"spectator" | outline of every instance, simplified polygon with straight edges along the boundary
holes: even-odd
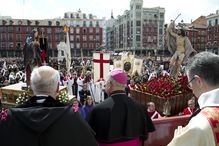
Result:
[[[195,102],[192,98],[191,100],[188,100],[188,107],[184,109],[183,114],[186,115],[190,115],[196,111],[197,109],[195,106]]]
[[[154,102],[150,102],[146,105],[148,105],[148,109],[147,110],[148,114],[151,119],[156,119],[161,117],[161,115],[159,114],[160,113],[155,110],[155,106]]]
[[[84,114],[85,114],[85,118],[86,120],[91,110],[93,109],[94,105],[94,101],[92,97],[91,96],[87,96],[86,101],[85,99],[85,104],[83,108]]]

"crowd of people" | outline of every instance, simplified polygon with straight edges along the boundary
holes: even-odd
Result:
[[[148,138],[148,133],[155,130],[151,120],[162,117],[162,113],[157,113],[155,103],[149,102],[146,108],[136,103],[130,98],[128,89],[132,89],[135,83],[147,81],[156,76],[169,74],[162,65],[149,66],[146,60],[143,64],[143,77],[136,76],[131,79],[127,76],[126,72],[120,69],[112,69],[106,80],[100,79],[95,85],[92,81],[91,71],[89,68],[90,62],[86,66],[86,60],[78,71],[74,66],[69,75],[64,68],[57,70],[48,66],[43,66],[33,69],[31,76],[31,85],[34,95],[25,103],[14,108],[2,110],[0,124],[0,131],[4,131],[0,136],[1,141],[3,145],[14,145],[18,143],[21,145],[26,145],[30,143],[46,145],[68,145],[73,138],[75,145],[85,145],[116,146],[116,145],[136,146]],[[214,138],[216,133],[212,132],[212,128],[218,128],[211,125],[218,117],[218,104],[217,100],[218,80],[217,78],[219,58],[218,56],[208,52],[203,52],[194,56],[188,63],[182,72],[188,76],[189,85],[193,91],[195,98],[188,101],[188,106],[180,114],[188,115],[192,115],[189,124],[184,128],[177,128],[175,135],[169,146],[182,145],[208,145],[210,146],[215,144]],[[21,58],[14,59],[1,59],[1,74],[5,79],[4,81],[8,80],[8,84],[13,84],[20,81],[25,83],[25,74]],[[71,94],[75,96],[72,100],[72,105],[61,103],[56,100],[60,84],[67,86],[71,91],[67,94]],[[191,139],[185,144],[186,140],[190,134],[195,134],[195,139]],[[19,77],[15,78],[18,73],[22,73]],[[87,140],[80,140],[83,136]],[[199,109],[196,102],[198,98]],[[11,135],[12,128],[15,132]],[[11,82],[13,78],[16,82]],[[9,141],[8,137],[13,138]],[[60,139],[61,132],[63,135]],[[25,137],[28,136],[28,141]]]

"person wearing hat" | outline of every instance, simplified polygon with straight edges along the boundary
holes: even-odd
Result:
[[[154,131],[154,127],[151,120],[144,110],[143,106],[135,102],[125,94],[125,88],[127,85],[127,80],[128,78],[126,73],[121,69],[113,69],[107,78],[105,86],[105,90],[109,97],[105,100],[99,104],[94,107],[91,111],[89,116],[88,121],[90,125],[96,133],[96,139],[100,146],[139,146],[141,140],[146,140],[149,132]]]

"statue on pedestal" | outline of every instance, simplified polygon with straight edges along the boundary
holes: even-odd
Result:
[[[26,79],[27,87],[31,86],[30,85],[30,75],[34,67],[39,66],[43,65],[42,64],[41,52],[42,52],[40,47],[38,31],[37,29],[33,29],[32,34],[32,36],[28,36],[26,39],[26,40],[23,51],[24,55],[24,62],[26,73]]]
[[[196,52],[193,48],[189,39],[186,35],[185,30],[186,29],[182,27],[176,31],[175,26],[175,21],[172,21],[166,31],[166,37],[168,49],[173,56],[172,57],[170,60],[170,74],[176,78],[177,79],[179,74],[182,63],[184,63],[193,52]]]

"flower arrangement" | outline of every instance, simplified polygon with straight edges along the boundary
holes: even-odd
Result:
[[[58,97],[58,100],[62,103],[69,103],[70,102],[69,97],[66,91],[61,91]]]
[[[187,76],[180,76],[177,81],[174,77],[170,76],[162,76],[153,79],[145,83],[136,84],[134,89],[138,91],[139,91],[152,94],[158,96],[162,98],[167,98],[182,94],[188,94],[192,93],[191,89],[187,86],[188,84]]]
[[[29,96],[28,92],[24,92],[21,94],[19,94],[19,96],[16,100],[16,104],[19,104],[17,105],[21,104],[26,103],[24,102],[28,101],[30,96]],[[58,96],[57,100],[58,99],[61,103],[69,103],[70,101],[68,95],[66,91],[62,91]]]
[[[27,101],[28,101],[29,97],[29,96],[28,92],[24,92],[21,94],[19,94],[19,96],[16,100],[16,104],[22,104]]]

